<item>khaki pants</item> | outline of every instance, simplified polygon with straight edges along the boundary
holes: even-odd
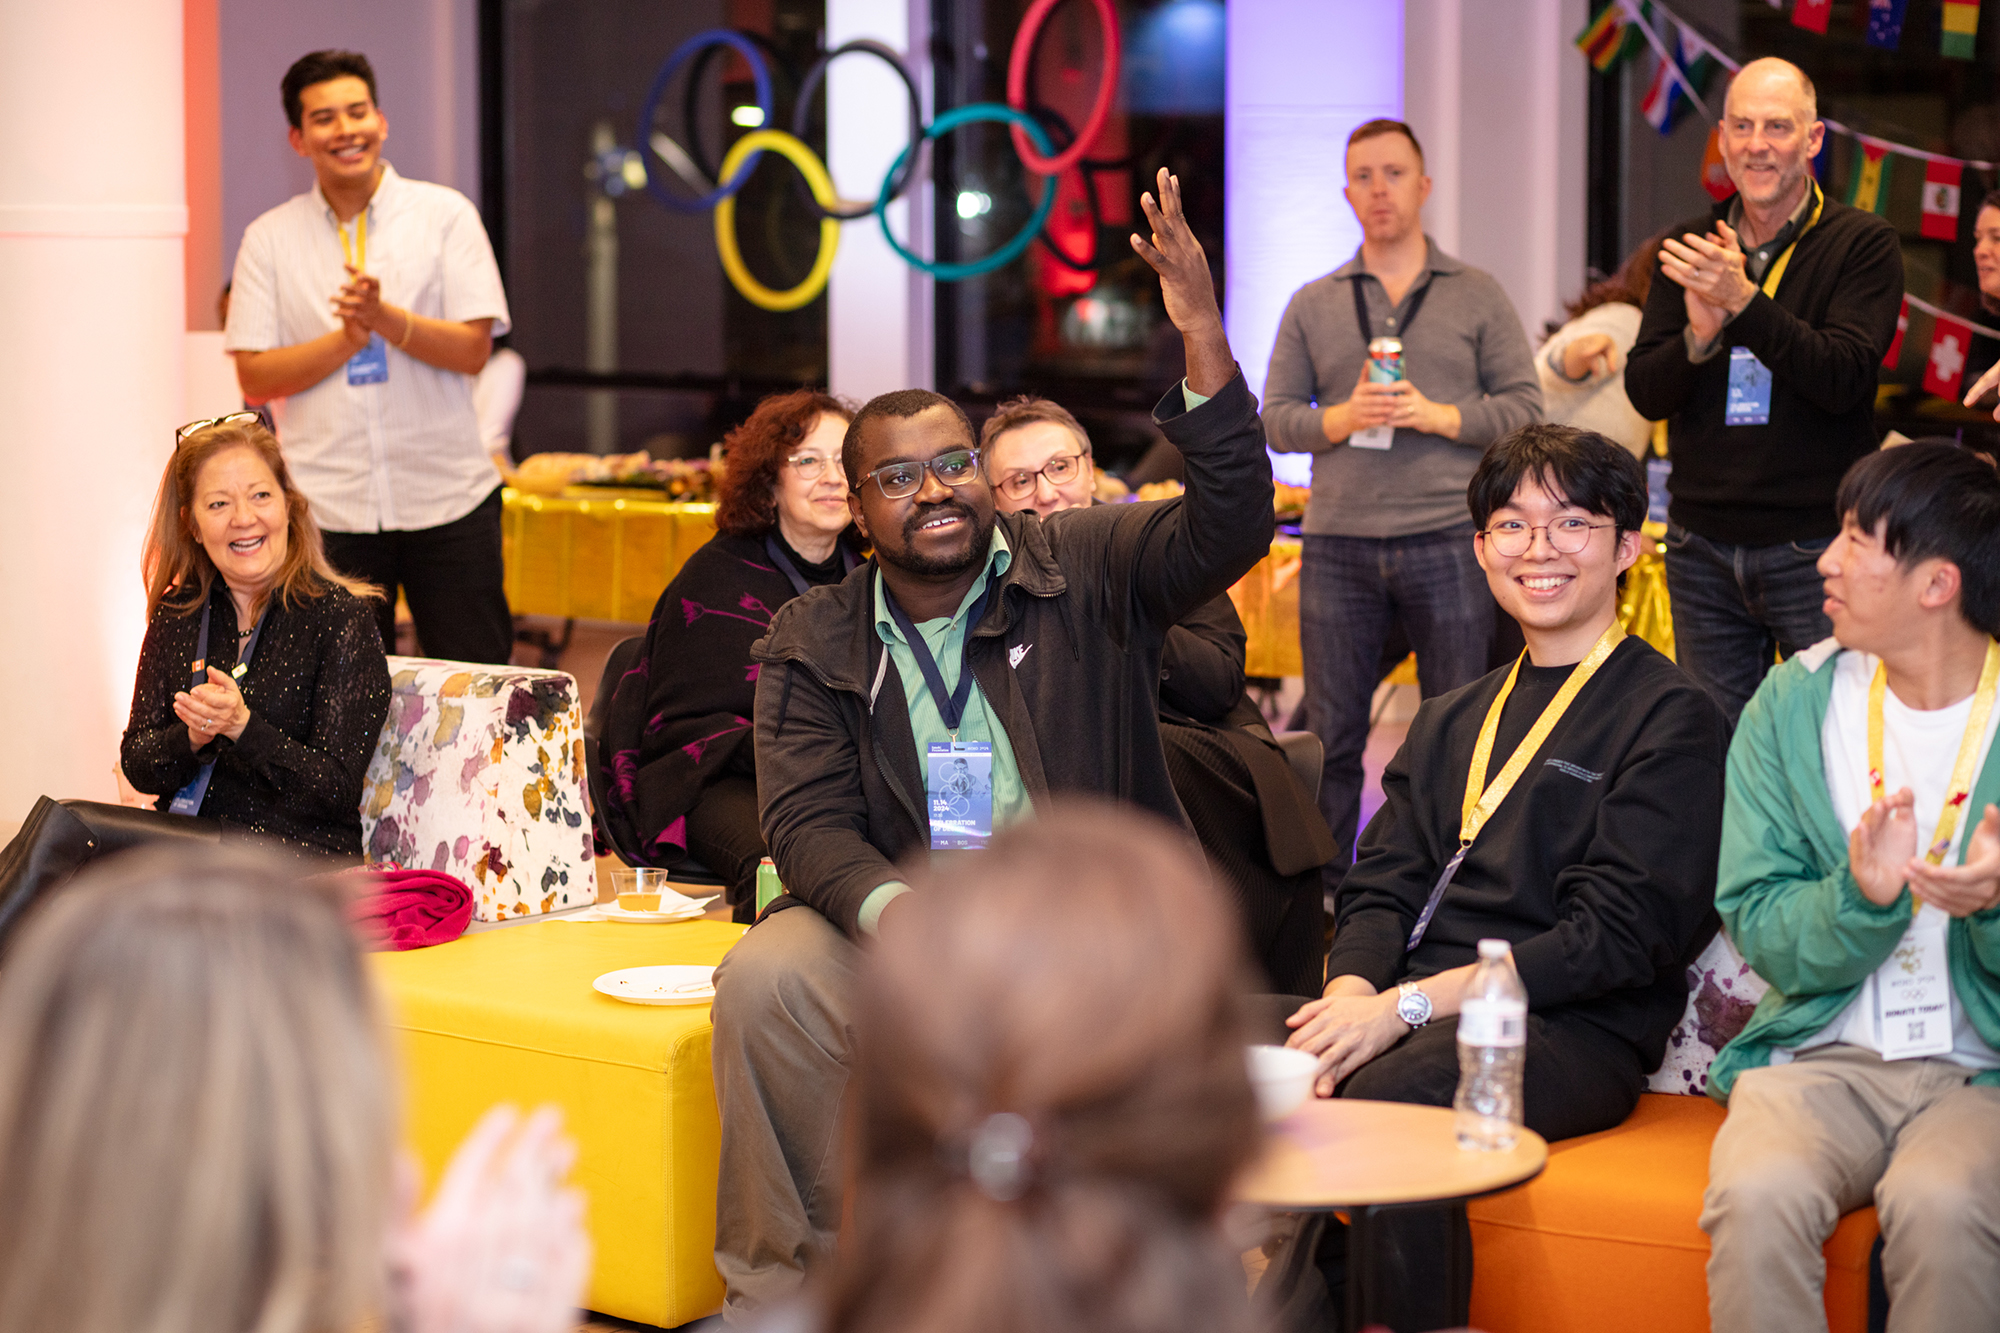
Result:
[[[1711,1326],[1717,1333],[1825,1330],[1823,1246],[1843,1213],[1874,1202],[1882,1226],[1890,1333],[1990,1328],[2000,1322],[2000,1088],[1970,1087],[1972,1071],[1937,1058],[1889,1062],[1852,1046],[1835,1045],[1808,1051],[1792,1063],[1747,1071],[1734,1084],[1727,1119],[1715,1140],[1700,1227],[1712,1238],[1708,1275]]]
[[[841,1215],[839,1119],[851,1047],[850,1015],[860,951],[840,930],[811,908],[795,907],[775,913],[749,931],[721,962],[715,976],[713,1071],[721,1122],[716,1262],[727,1287],[724,1318],[734,1324],[797,1294],[808,1268],[830,1258]]]

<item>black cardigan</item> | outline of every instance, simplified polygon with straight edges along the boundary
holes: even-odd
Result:
[[[1506,675],[1505,669],[1423,704],[1383,778],[1385,802],[1360,838],[1357,861],[1340,888],[1327,976],[1356,975],[1381,988],[1474,962],[1480,937],[1507,938],[1534,1011],[1567,1008],[1632,1043],[1652,1070],[1687,999],[1684,969],[1712,937],[1728,726],[1710,697],[1671,662],[1637,637],[1627,637],[1586,685],[1473,845],[1416,952],[1403,947],[1435,880],[1457,845],[1470,760],[1482,722]],[[1504,708],[1487,776],[1494,777],[1573,668],[1535,669],[1523,663],[1521,680]]]
[[[216,736],[198,753],[172,706],[175,693],[189,688],[201,614],[162,607],[153,617],[144,639],[121,757],[125,777],[138,791],[159,795],[158,809],[166,810],[174,794],[196,775],[201,757],[213,755],[217,766],[200,813],[234,829],[349,858],[362,857],[360,803],[365,774],[388,711],[391,687],[373,608],[337,586],[320,595],[273,606],[248,671],[238,685],[252,714],[239,740]],[[235,665],[238,624],[233,599],[219,579],[210,596],[209,662],[226,673]]]
[[[1873,406],[1880,364],[1894,335],[1905,284],[1898,233],[1885,219],[1828,199],[1820,222],[1800,238],[1774,299],[1760,292],[1724,329],[1718,353],[1698,366],[1687,358],[1685,290],[1656,267],[1642,322],[1625,374],[1626,394],[1641,416],[1669,420],[1671,520],[1710,540],[1742,545],[1766,545],[1831,536],[1839,530],[1832,503],[1840,480],[1853,461],[1877,448]],[[1723,425],[1731,346],[1749,347],[1772,373],[1770,421],[1763,425]],[[1729,211],[1727,200],[1709,214],[1679,222],[1667,235],[1705,234]]]

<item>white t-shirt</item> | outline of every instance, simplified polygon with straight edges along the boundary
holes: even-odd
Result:
[[[1920,711],[1901,703],[1892,687],[1884,695],[1884,791],[1891,794],[1906,786],[1913,792],[1918,849],[1931,845],[1973,705],[1973,695],[1943,709]],[[1833,809],[1843,828],[1851,832],[1873,800],[1868,774],[1868,699],[1878,657],[1845,649],[1831,666],[1836,673],[1822,730],[1822,756]],[[1838,1042],[1878,1052],[1883,1048],[1876,1026],[1878,978],[1871,974],[1845,1012],[1797,1049],[1803,1050]],[[1942,1057],[1962,1066],[1980,1069],[2000,1068],[2000,1056],[1979,1037],[1952,989],[1953,1051]],[[1981,811],[1963,810],[1944,861],[1955,865],[1967,830],[1977,824]],[[1982,771],[2000,719],[2000,707],[1987,722],[1974,772]],[[1923,913],[1939,913],[1940,909],[1926,903]]]

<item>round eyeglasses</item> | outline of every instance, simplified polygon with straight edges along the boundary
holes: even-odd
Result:
[[[907,461],[890,463],[863,475],[861,482],[852,489],[859,492],[872,477],[885,499],[898,500],[916,494],[922,487],[926,469],[948,488],[960,488],[976,480],[978,475],[978,454],[976,450],[962,448],[944,451],[927,462]]]
[[[1045,479],[1053,486],[1060,487],[1076,477],[1081,470],[1083,454],[1060,455],[1050,459],[1041,469],[1034,471],[1018,471],[1011,473],[998,483],[998,489],[1011,500],[1022,500],[1030,497],[1036,492],[1038,479]]]
[[[1551,547],[1560,554],[1576,554],[1581,552],[1589,542],[1591,532],[1601,528],[1616,528],[1616,523],[1592,523],[1578,517],[1563,517],[1545,525],[1531,525],[1519,520],[1504,520],[1493,523],[1481,532],[1496,553],[1503,557],[1514,558],[1524,555],[1532,548],[1535,531],[1544,532]]]
[[[809,481],[817,479],[834,460],[821,455],[807,453],[788,457],[783,461],[789,466],[793,468],[801,479]]]

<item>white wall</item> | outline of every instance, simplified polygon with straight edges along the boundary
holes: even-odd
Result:
[[[377,76],[379,103],[391,127],[384,154],[404,176],[450,185],[479,201],[476,0],[350,0],[338,5],[311,5],[260,0],[220,0],[223,152],[223,246],[226,277],[247,224],[263,211],[313,186],[311,168],[289,148],[279,83],[290,64],[313,49],[355,49],[368,56]]]
[[[1587,67],[1572,38],[1587,24],[1589,0],[1404,0],[1404,116],[1423,142],[1434,189],[1425,213],[1425,228],[1441,248],[1494,275],[1513,301],[1533,344],[1539,343],[1542,324],[1583,286],[1586,235]]]
[[[828,293],[829,382],[832,392],[861,401],[892,390],[933,385],[933,280],[902,261],[887,245],[874,218],[844,223]],[[830,65],[827,77],[827,161],[837,189],[853,200],[870,196],[908,140],[907,92],[892,70],[874,56],[852,52]],[[856,38],[872,38],[903,54],[918,82],[928,121],[930,82],[923,35],[929,32],[929,0],[826,0],[826,44],[829,50]],[[917,254],[930,256],[931,184],[925,152],[922,173],[887,211],[889,223],[903,243]]]
[[[0,765],[0,827],[19,821],[39,794],[116,799],[111,774],[145,622],[137,556],[153,493],[180,419],[185,230],[181,7],[177,0],[99,0],[91,5],[10,3],[0,24],[0,111],[11,131],[0,146],[0,303],[9,315],[0,329],[0,400],[8,409],[7,518],[0,526],[0,699],[5,699],[6,762]]]

